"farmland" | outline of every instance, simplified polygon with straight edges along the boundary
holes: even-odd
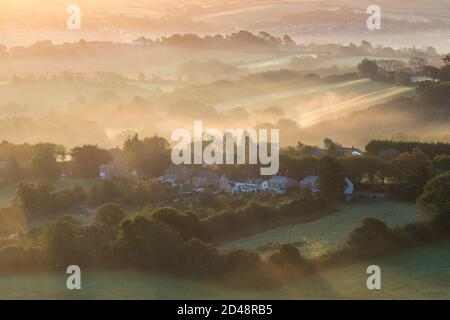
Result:
[[[291,118],[296,119],[303,126],[312,125],[318,122],[345,115],[353,111],[364,109],[372,105],[384,102],[397,96],[405,94],[412,90],[411,88],[398,88],[391,84],[371,81],[368,79],[362,79],[308,87],[302,87],[294,90],[258,95],[235,100],[226,101],[215,105],[216,110],[223,112],[239,107],[245,108],[249,111],[275,106],[284,107]]]
[[[251,237],[224,244],[221,248],[226,249],[238,248],[245,249],[254,250],[279,243],[298,243],[301,251],[306,254],[313,255],[319,255],[330,249],[344,243],[349,233],[359,225],[364,218],[373,217],[381,220],[391,227],[402,226],[408,223],[416,221],[421,217],[414,204],[387,201],[373,203],[361,204],[356,203],[342,206],[339,211],[322,219],[300,224],[280,227]]]
[[[83,271],[83,289],[72,291],[66,289],[66,273],[43,273],[12,275],[0,275],[0,299],[191,299],[380,299],[446,299],[450,298],[448,289],[450,285],[449,276],[450,242],[443,242],[419,248],[371,262],[379,265],[383,271],[382,290],[368,291],[366,285],[366,269],[368,264],[359,263],[319,273],[294,282],[287,286],[272,290],[268,289],[255,291],[247,290],[232,290],[204,282],[132,271]]]

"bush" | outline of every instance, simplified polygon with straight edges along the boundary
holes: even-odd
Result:
[[[86,200],[86,194],[83,188],[79,187],[76,187],[71,190],[66,190],[55,192],[53,192],[54,188],[47,180],[40,180],[38,181],[30,182],[24,181],[19,184],[17,194],[26,210],[29,217],[33,218],[41,216],[45,216],[67,210]]]
[[[432,165],[433,173],[435,174],[439,174],[447,172],[445,171],[450,171],[450,155],[438,155],[434,157],[432,161]]]
[[[210,277],[217,276],[221,275],[220,258],[220,253],[213,245],[207,244],[198,239],[194,238],[183,244],[183,267],[185,272],[198,276]]]
[[[440,215],[450,217],[450,172],[448,172],[437,176],[430,180],[425,186],[422,195],[418,198],[417,203],[421,211],[428,215],[435,216]]]
[[[42,241],[48,253],[51,264],[56,267],[64,267],[72,264],[81,265],[84,261],[84,247],[83,243],[84,229],[82,225],[71,217],[65,217],[57,220],[56,222],[52,222],[46,225],[42,233]]]
[[[291,244],[285,244],[281,246],[278,252],[271,254],[268,259],[272,264],[280,266],[286,266],[284,265],[293,266],[304,266],[307,260],[302,256],[297,248]]]
[[[144,216],[137,216],[132,219],[125,220],[120,224],[114,246],[119,262],[127,265],[168,271],[175,270],[180,267],[179,260],[181,252],[182,240],[174,230],[158,221]]]
[[[94,223],[97,227],[109,229],[115,229],[125,217],[126,213],[120,205],[113,203],[107,203],[100,207],[97,211],[94,217]]]
[[[347,241],[347,247],[354,253],[361,257],[372,257],[391,252],[397,249],[399,244],[397,240],[398,240],[384,222],[374,218],[365,218],[360,227],[356,228],[350,235],[349,239]]]
[[[192,238],[199,238],[204,239],[205,235],[202,226],[199,221],[195,213],[190,211],[183,213],[174,208],[164,207],[166,208],[159,208],[153,211],[150,217],[166,225],[176,231],[181,238],[185,240],[189,240]]]

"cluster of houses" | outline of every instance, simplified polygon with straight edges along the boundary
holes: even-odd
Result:
[[[208,168],[208,166],[172,165],[165,171],[163,176],[157,177],[155,180],[160,183],[168,185],[182,194],[209,192],[214,193],[224,192],[229,193],[245,193],[268,192],[281,195],[290,190],[307,187],[314,193],[319,193],[319,176],[308,176],[299,181],[285,176],[276,175],[266,179],[260,178],[251,178],[239,181],[232,181],[225,175],[219,176]],[[114,161],[99,167],[99,179],[106,180],[117,178],[123,178],[129,176],[128,169],[124,166],[119,153],[114,155]],[[347,178],[345,178],[346,187],[345,185],[344,195],[347,200],[351,200],[354,190],[353,183]],[[145,179],[149,178],[145,173],[134,170],[130,175]],[[345,148],[345,152],[353,153],[360,151],[353,148]]]
[[[257,178],[252,178],[241,181],[231,181],[226,175],[218,176],[213,172],[204,167],[196,167],[181,165],[173,165],[166,170],[164,175],[156,178],[158,182],[169,185],[173,188],[178,188],[179,192],[183,193],[200,192],[209,192],[245,193],[268,192],[279,194],[284,194],[290,190],[307,187],[314,193],[319,193],[319,176],[308,176],[300,181],[287,177],[278,175],[273,176],[267,179]],[[352,182],[347,178],[345,178],[346,185],[344,191],[344,196],[349,202],[352,198],[354,188]]]

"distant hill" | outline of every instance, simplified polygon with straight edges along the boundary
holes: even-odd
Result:
[[[300,140],[309,143],[319,144],[323,141],[324,137],[330,137],[335,141],[348,145],[353,145],[362,147],[370,140],[376,138],[401,138],[407,140],[425,140],[450,142],[450,108],[447,106],[434,107],[421,105],[415,102],[413,98],[401,97],[384,104],[376,105],[361,111],[354,112],[346,116],[335,119],[322,122],[302,129]]]

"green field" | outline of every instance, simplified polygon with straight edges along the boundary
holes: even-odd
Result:
[[[448,275],[450,271],[450,241],[417,248],[392,256],[346,266],[318,273],[279,288],[254,290],[241,290],[226,288],[206,282],[134,271],[82,271],[82,291],[68,291],[65,286],[67,276],[64,272],[19,274],[15,275],[0,274],[0,299],[446,299],[450,298],[450,279]],[[420,219],[420,215],[413,204],[385,201],[365,204],[351,204],[343,206],[338,212],[313,222],[277,228],[253,237],[229,243],[221,248],[239,248],[254,249],[260,245],[272,242],[294,242],[300,239],[309,239],[313,245],[301,248],[303,252],[312,251],[318,248],[333,247],[344,242],[349,233],[366,217],[375,217],[384,221],[390,226],[399,226]],[[382,273],[382,290],[368,291],[366,285],[366,267],[373,264],[380,266]]]
[[[82,289],[78,291],[68,291],[65,286],[67,276],[64,272],[56,273],[9,275],[0,275],[0,299],[450,299],[450,265],[450,242],[444,242],[418,248],[393,256],[339,268],[313,275],[301,280],[294,281],[288,286],[267,290],[234,290],[203,282],[130,271],[82,271]],[[369,291],[366,286],[366,267],[372,263],[380,266],[382,273],[382,290]]]
[[[240,68],[248,69],[252,72],[257,72],[270,71],[282,69],[289,69],[290,65],[291,59],[295,57],[304,57],[309,56],[316,57],[312,54],[294,54],[292,55],[288,55],[275,57],[271,57],[266,59],[254,62],[247,64],[240,65]],[[406,59],[401,59],[389,57],[377,56],[350,56],[346,57],[338,57],[326,59],[322,59],[318,60],[307,68],[327,68],[333,66],[339,66],[356,67],[363,59],[378,60],[390,59],[401,60],[407,63],[409,61]]]
[[[319,255],[330,249],[344,243],[349,233],[361,224],[363,218],[372,217],[382,220],[390,227],[401,226],[418,220],[422,217],[417,210],[415,204],[387,201],[378,202],[363,204],[350,204],[342,206],[339,211],[321,219],[306,223],[284,226],[250,237],[221,245],[221,249],[229,249],[238,248],[252,250],[256,250],[258,247],[271,245],[279,243],[295,243],[304,242],[299,248],[304,254],[314,256]]]
[[[334,65],[339,66],[355,66],[364,59],[377,60],[382,60],[386,59],[388,60],[392,59],[397,60],[401,60],[406,63],[409,61],[406,59],[401,59],[389,57],[375,56],[352,56],[348,57],[339,57],[325,60],[319,63],[319,67],[323,68],[330,67]]]

